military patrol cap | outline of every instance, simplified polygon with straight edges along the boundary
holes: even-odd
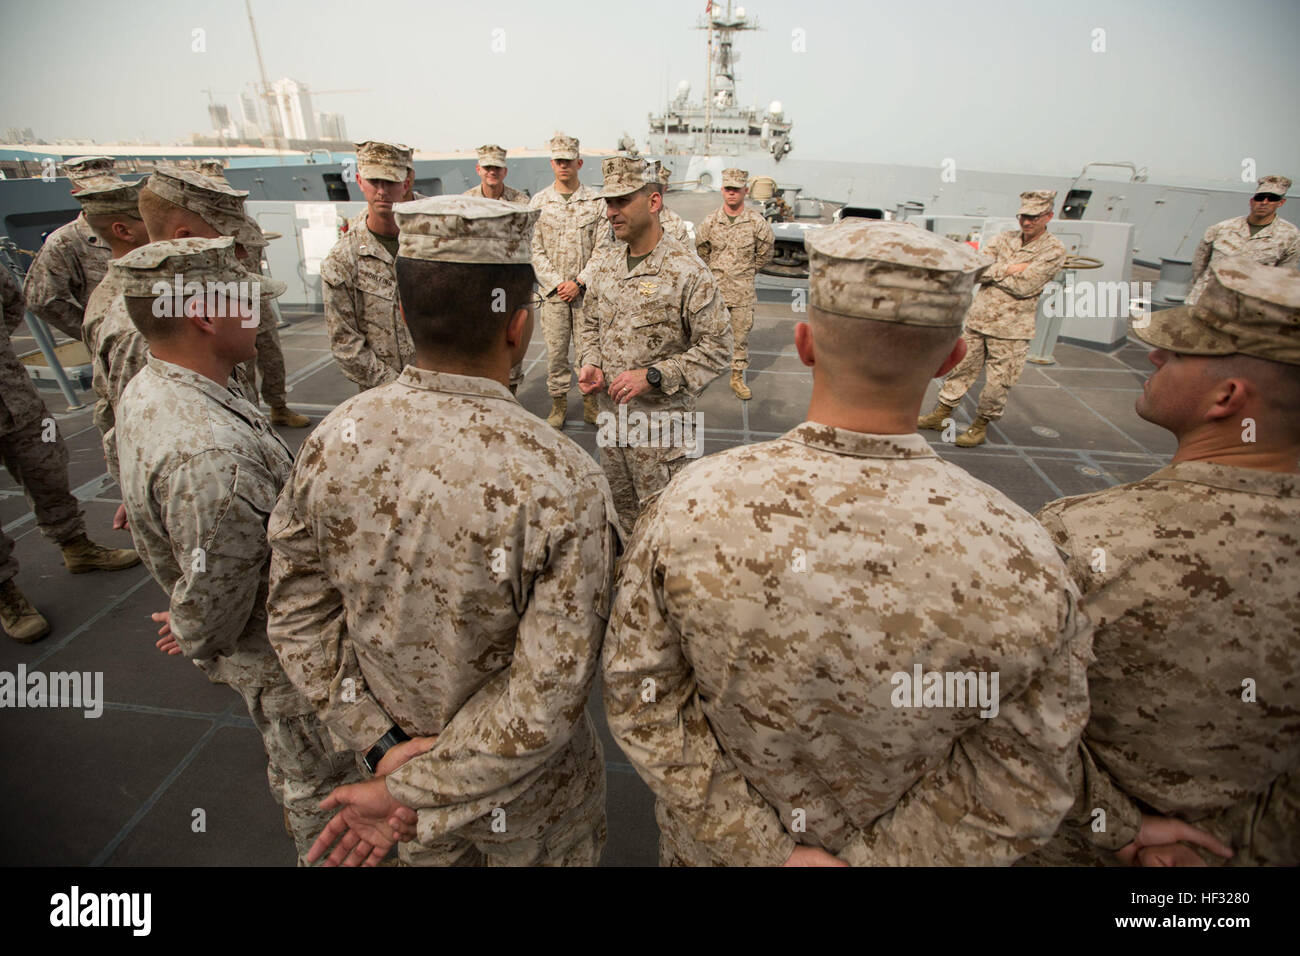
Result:
[[[1036,216],[1053,210],[1057,193],[1053,190],[1031,190],[1020,193],[1021,206],[1017,215],[1031,215]]]
[[[215,179],[219,182],[226,182],[225,177],[224,166],[221,161],[213,159],[203,160],[198,163],[198,171],[211,178]]]
[[[115,172],[116,161],[113,157],[93,156],[83,156],[66,160],[63,165],[68,178],[76,189],[82,189],[94,186],[122,182]]]
[[[658,177],[661,184],[666,187],[669,182],[671,174],[671,169],[660,162],[656,161],[658,168]]]
[[[171,290],[179,280],[183,291],[190,283],[207,283],[250,282],[260,298],[273,298],[282,295],[287,287],[284,283],[248,270],[236,257],[234,237],[211,239],[191,237],[150,243],[111,261],[110,266],[123,294],[130,297],[154,297],[160,294],[157,289],[160,284]]]
[[[355,144],[357,160],[357,173],[361,178],[403,182],[413,169],[413,151],[405,145],[370,141]]]
[[[189,170],[170,165],[159,165],[144,185],[149,191],[195,214],[224,236],[232,236],[245,247],[257,249],[267,244],[260,228],[244,211],[244,200],[248,192],[231,188],[226,182],[215,180],[194,170]]]
[[[498,145],[484,145],[477,148],[478,166],[487,167],[491,166],[506,167],[506,150]]]
[[[1147,326],[1134,328],[1134,333],[1146,343],[1158,348],[1189,355],[1226,355],[1239,353],[1293,365],[1300,365],[1300,273],[1288,267],[1267,266],[1245,257],[1229,257],[1212,264],[1210,281],[1196,304],[1153,313]]]
[[[579,140],[557,131],[549,143],[551,159],[564,159],[575,160],[579,158]]]
[[[1281,176],[1271,176],[1260,177],[1255,193],[1266,193],[1284,198],[1292,185],[1291,179]]]
[[[100,185],[89,186],[78,191],[74,196],[81,205],[86,216],[114,215],[126,215],[137,220],[141,218],[138,208],[139,190],[143,184],[143,180],[132,183],[118,181]]]
[[[658,184],[658,177],[652,166],[644,159],[621,156],[611,156],[602,161],[603,187],[598,196],[605,198],[611,198],[629,195],[649,184]]]
[[[819,310],[844,316],[930,327],[960,327],[971,304],[975,283],[994,260],[965,245],[942,238],[913,224],[852,219],[821,229],[808,230],[804,241],[809,254],[810,302]]]
[[[748,184],[748,172],[738,168],[727,168],[722,171],[722,188],[746,188]]]
[[[491,264],[532,264],[531,241],[534,224],[541,211],[516,204],[477,196],[443,195],[394,205],[393,211],[399,227],[398,257],[431,261]]]

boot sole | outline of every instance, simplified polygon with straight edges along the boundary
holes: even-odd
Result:
[[[26,644],[35,643],[50,633],[52,629],[47,621],[45,628],[33,635],[29,636],[16,636],[10,632],[5,627],[5,633],[18,643]]]

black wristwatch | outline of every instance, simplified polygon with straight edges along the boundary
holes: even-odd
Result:
[[[648,384],[657,389],[661,388],[662,380],[662,374],[658,369],[652,366],[646,370],[646,377]]]
[[[363,757],[363,762],[370,773],[374,774],[378,764],[382,759],[386,752],[399,743],[411,739],[398,726],[393,725]]]

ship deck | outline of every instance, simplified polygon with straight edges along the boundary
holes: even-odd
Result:
[[[0,715],[0,739],[10,767],[0,801],[0,863],[12,865],[231,865],[292,866],[295,855],[267,786],[262,744],[237,694],[211,682],[182,658],[160,655],[149,613],[165,608],[164,594],[143,568],[71,577],[55,548],[39,534],[29,503],[7,473],[0,475],[0,522],[17,543],[18,585],[52,623],[52,634],[33,646],[0,640],[0,670],[103,672],[103,716],[92,719],[73,709],[14,709]],[[1093,491],[1145,476],[1168,461],[1175,445],[1168,433],[1138,418],[1132,407],[1148,368],[1145,348],[1131,341],[1109,352],[1058,344],[1054,366],[1030,365],[985,446],[965,450],[929,437],[940,455],[996,487],[1030,512],[1056,497]],[[724,375],[707,387],[698,404],[705,421],[705,452],[777,437],[804,419],[812,378],[794,352],[792,328],[798,318],[787,304],[764,302],[758,306],[751,340],[750,403],[737,402]],[[605,730],[597,683],[588,706],[602,734],[607,763],[609,835],[602,866],[654,865],[658,856],[651,795]],[[101,544],[130,547],[129,533],[110,530],[120,493],[105,472],[98,435],[87,408],[70,412],[59,392],[43,392],[69,449],[71,486],[82,503],[91,536]],[[289,313],[282,334],[292,406],[317,421],[356,391],[333,364],[321,314]],[[519,399],[531,412],[546,415],[545,344],[534,334]],[[595,455],[595,427],[583,423],[575,386],[564,433]],[[973,417],[977,383],[956,416],[964,423]],[[295,449],[309,430],[279,430]],[[191,830],[195,809],[204,810],[206,833]],[[17,337],[18,352],[35,347],[29,338]]]

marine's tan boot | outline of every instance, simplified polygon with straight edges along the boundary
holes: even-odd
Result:
[[[595,394],[583,396],[583,417],[585,422],[591,424],[596,424],[599,411]]]
[[[986,430],[989,420],[978,416],[963,433],[956,438],[955,444],[961,447],[973,447],[982,444],[986,441]]]
[[[562,395],[553,397],[551,411],[547,418],[547,423],[552,426],[561,430],[564,424],[567,412],[567,396]]]
[[[743,372],[734,370],[731,372],[730,387],[739,399],[744,400],[750,400],[752,397],[752,392],[745,384],[743,380]]]
[[[80,573],[98,570],[120,570],[135,566],[141,562],[138,554],[133,549],[110,549],[95,544],[83,534],[61,545],[61,549],[67,569],[72,573]]]
[[[295,428],[308,427],[312,423],[309,417],[296,412],[286,406],[272,408],[270,417],[272,424]]]
[[[944,426],[944,421],[950,417],[955,408],[940,401],[930,413],[918,419],[917,426],[918,430],[942,430]]]
[[[50,632],[50,626],[45,618],[30,603],[11,578],[0,585],[0,620],[6,633],[15,640],[21,643],[33,643]]]

